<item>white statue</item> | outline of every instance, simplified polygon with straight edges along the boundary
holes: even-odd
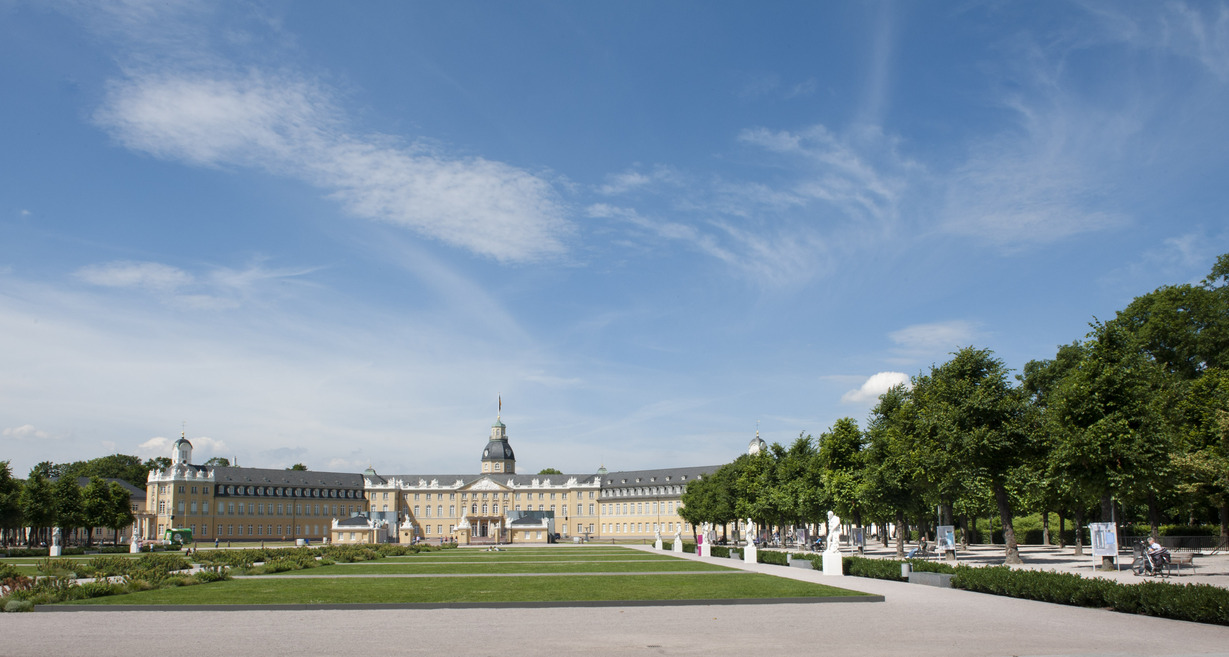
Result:
[[[829,510],[828,515],[827,527],[828,527],[826,552],[831,553],[840,553],[840,547],[839,547],[841,536],[841,519]]]
[[[61,543],[61,528],[55,527],[52,533],[52,546],[56,547],[60,547]]]

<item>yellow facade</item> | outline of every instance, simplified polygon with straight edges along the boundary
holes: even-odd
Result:
[[[372,467],[362,473],[323,473],[191,465],[191,444],[184,438],[176,443],[171,467],[150,473],[146,503],[151,519],[141,531],[146,539],[159,538],[167,527],[190,527],[199,542],[327,539],[341,543],[429,541],[468,544],[547,541],[552,530],[561,540],[646,541],[655,537],[690,536],[695,530],[678,515],[686,485],[717,466],[675,468],[576,475],[519,475],[503,422],[495,422],[481,462],[481,474],[465,476],[379,475]],[[364,529],[336,525],[361,514],[374,526]]]

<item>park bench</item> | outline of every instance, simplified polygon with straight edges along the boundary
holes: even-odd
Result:
[[[1181,568],[1185,566],[1194,570],[1193,558],[1196,554],[1193,552],[1173,552],[1170,556],[1170,561],[1167,566],[1171,574],[1175,567],[1181,572]]]

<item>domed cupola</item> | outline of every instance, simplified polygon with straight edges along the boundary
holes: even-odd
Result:
[[[181,464],[189,464],[191,461],[192,445],[182,433],[181,438],[173,444],[172,457],[172,464],[176,465]]]
[[[505,425],[497,416],[497,421],[492,425],[489,440],[482,453],[482,473],[487,474],[515,474],[515,458],[514,453],[509,443]]]
[[[757,430],[755,438],[750,441],[747,452],[748,454],[753,456],[767,450],[767,443],[760,438],[758,428]]]

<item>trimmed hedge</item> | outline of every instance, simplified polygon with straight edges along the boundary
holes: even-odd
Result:
[[[920,572],[933,572],[949,574],[956,573],[955,569],[950,564],[914,559],[908,560],[875,559],[856,556],[846,556],[843,561],[843,573],[846,575],[898,581],[906,581],[901,575],[901,565],[907,563],[911,565],[912,570]]]
[[[1116,611],[1205,623],[1229,625],[1229,590],[1209,585],[1150,582],[1128,585],[1101,578],[1084,578],[1077,574],[1013,569],[1005,566],[983,567],[957,566],[953,587],[973,591],[1069,605],[1108,608]]]

